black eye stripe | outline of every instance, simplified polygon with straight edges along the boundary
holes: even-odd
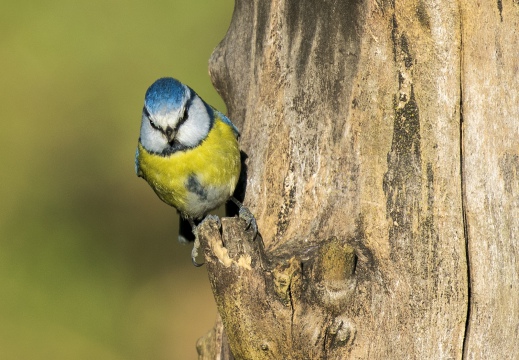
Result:
[[[143,110],[143,112],[145,116],[149,119],[150,118],[150,114],[146,107],[144,105]]]
[[[152,121],[151,118],[148,118],[151,126],[155,129],[160,131],[163,132],[163,130]]]
[[[163,132],[163,131],[160,127],[155,124],[151,118],[151,116],[149,112],[145,106],[143,109],[143,111],[144,115],[148,118],[150,125],[155,129],[159,131]]]
[[[184,107],[183,112],[176,126],[175,127],[175,131],[178,131],[179,127],[189,118],[189,116],[188,112],[192,102],[195,95],[192,91],[189,98],[186,102]]]
[[[184,111],[181,118],[179,120],[175,127],[175,131],[177,131],[182,124],[188,119],[188,111],[187,106],[184,110]]]
[[[188,110],[191,102],[190,98],[185,105],[183,112],[176,125],[174,129],[167,127],[175,132],[177,132],[180,127],[181,126],[182,126],[189,117]],[[167,135],[165,130],[156,124],[154,123],[148,110],[145,105],[143,108],[143,113],[147,118],[151,126],[155,129],[166,135]]]

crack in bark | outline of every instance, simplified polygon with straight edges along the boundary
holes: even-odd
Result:
[[[291,306],[290,323],[290,338],[292,343],[294,343],[294,324],[295,312],[294,299],[292,293],[293,278],[291,277],[289,285],[287,290],[287,294],[289,298],[290,308]]]
[[[463,19],[460,15],[460,66],[459,64],[460,74],[459,78],[460,82],[459,96],[460,98],[459,106],[460,116],[460,171],[461,193],[461,204],[463,227],[463,234],[465,241],[466,273],[467,271],[467,307],[464,336],[462,346],[462,359],[467,359],[467,351],[470,328],[471,298],[471,282],[470,261],[469,240],[468,225],[466,209],[466,187],[464,173],[464,133],[463,104],[463,24]],[[460,4],[460,13],[462,16],[462,9]]]

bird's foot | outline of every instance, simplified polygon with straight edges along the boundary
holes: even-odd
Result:
[[[254,237],[252,238],[255,238],[258,232],[258,229],[256,220],[254,216],[248,208],[243,205],[243,204],[233,197],[231,197],[231,199],[239,208],[239,217],[244,220],[245,220],[246,224],[246,230],[252,229]]]
[[[192,231],[195,237],[195,239],[192,250],[191,255],[192,262],[195,267],[199,267],[203,265],[205,264],[203,263],[198,263],[197,260],[196,260],[199,254],[198,251],[200,247],[200,243],[198,233],[198,226],[200,226],[200,223],[197,227],[191,219],[190,222],[191,226],[192,224]],[[221,222],[218,216],[212,215],[208,215],[202,222],[202,223],[208,219],[215,220],[217,223],[219,228],[221,228]]]
[[[198,255],[198,251],[200,246],[200,243],[197,230],[195,229],[193,232],[195,236],[195,240],[193,246],[193,248],[191,254],[191,258],[192,262],[195,267],[199,267],[203,265],[205,263],[198,263],[196,259],[197,259]]]
[[[252,229],[255,238],[257,234],[258,230],[257,224],[256,220],[254,216],[247,207],[243,206],[239,209],[239,217],[244,220],[245,220],[246,224],[246,230]]]

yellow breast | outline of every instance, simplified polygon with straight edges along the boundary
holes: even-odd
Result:
[[[155,191],[161,200],[179,210],[184,217],[201,218],[208,212],[226,202],[233,193],[239,177],[241,167],[239,146],[233,129],[226,123],[217,117],[206,139],[195,148],[176,152],[166,156],[149,153],[139,142],[137,158],[139,169],[143,177]]]

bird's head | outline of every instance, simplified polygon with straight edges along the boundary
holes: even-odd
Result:
[[[140,137],[140,141],[144,148],[152,153],[169,154],[178,150],[195,147],[206,138],[212,125],[212,109],[191,89],[174,78],[161,78],[153,83],[146,92],[142,117]]]

